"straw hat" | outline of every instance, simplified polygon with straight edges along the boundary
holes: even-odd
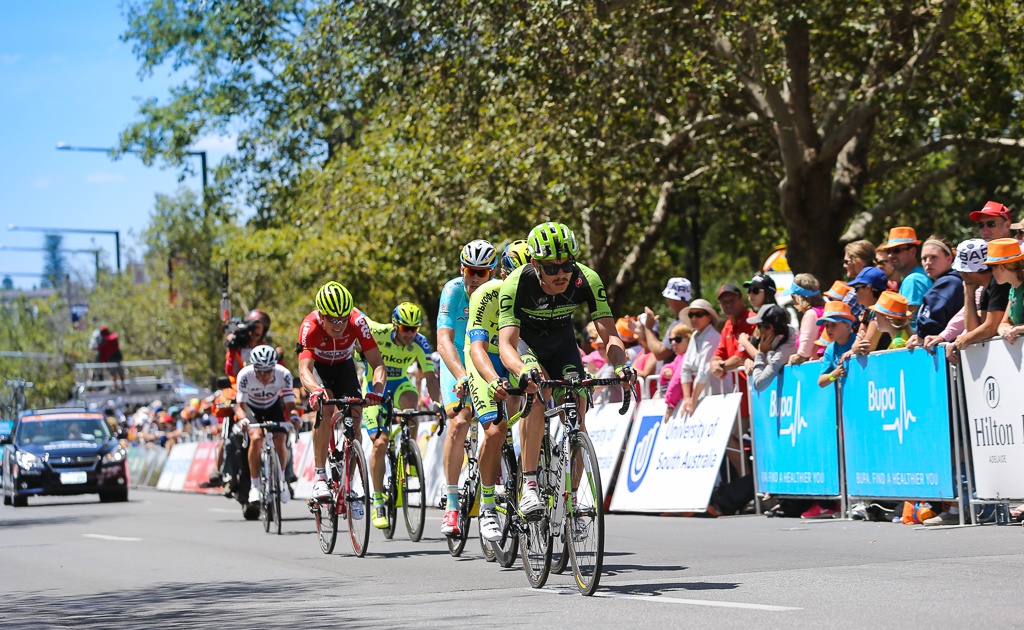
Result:
[[[872,310],[881,315],[893,318],[904,319],[908,317],[909,302],[905,296],[891,291],[886,291],[881,293],[876,304],[868,307]]]
[[[679,313],[679,318],[684,322],[689,321],[689,314],[691,310],[704,311],[710,314],[712,325],[717,326],[719,322],[718,314],[710,302],[702,298],[698,298],[692,302],[689,306],[683,309]]]

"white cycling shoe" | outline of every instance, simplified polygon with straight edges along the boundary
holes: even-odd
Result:
[[[485,510],[480,513],[479,520],[479,525],[481,533],[484,539],[490,542],[497,542],[501,540],[502,534],[496,514],[495,510]]]
[[[538,514],[544,510],[544,504],[536,488],[527,486],[522,492],[519,503],[519,510],[524,515]]]
[[[314,500],[323,501],[331,499],[331,491],[326,480],[321,479],[317,479],[314,483],[311,494]]]

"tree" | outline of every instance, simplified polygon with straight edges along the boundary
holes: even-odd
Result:
[[[40,285],[45,288],[50,287],[58,288],[63,286],[65,278],[67,274],[67,266],[66,259],[61,248],[63,238],[59,235],[53,234],[46,234],[44,242],[44,265],[43,278]]]
[[[5,290],[13,290],[14,286],[13,279],[9,275],[5,275],[2,280],[2,288]]]

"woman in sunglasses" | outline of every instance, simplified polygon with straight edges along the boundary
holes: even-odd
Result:
[[[681,380],[683,399],[683,413],[692,414],[696,407],[696,403],[707,393],[716,394],[721,393],[722,383],[720,379],[712,378],[710,367],[712,357],[720,343],[721,335],[717,328],[719,321],[718,315],[713,306],[706,299],[697,299],[680,312],[681,319],[688,322],[694,330],[681,370],[672,378]],[[669,388],[673,387],[670,380]]]
[[[668,339],[676,358],[671,363],[664,366],[659,376],[659,384],[663,386],[665,391],[666,411],[662,421],[667,421],[683,398],[681,374],[686,354],[694,328],[684,323],[675,324],[670,330]]]
[[[746,321],[757,326],[759,335],[758,351],[749,374],[752,387],[758,391],[765,391],[796,351],[797,330],[790,325],[788,312],[777,305],[764,305],[756,316]]]

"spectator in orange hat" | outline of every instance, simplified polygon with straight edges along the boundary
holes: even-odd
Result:
[[[917,313],[922,303],[924,295],[931,287],[932,283],[919,263],[921,241],[917,239],[915,230],[911,227],[901,226],[891,228],[885,248],[896,271],[901,277],[899,293],[906,297],[910,308],[911,331],[916,331],[916,325]]]
[[[819,387],[825,387],[844,377],[846,373],[843,363],[845,356],[852,347],[854,340],[852,327],[854,319],[848,305],[842,302],[826,302],[822,316],[817,321],[818,325],[823,325],[831,341],[824,352],[821,373],[818,381]]]
[[[793,305],[800,314],[800,322],[797,349],[788,359],[788,364],[797,364],[819,358],[823,353],[825,349],[814,345],[815,340],[819,338],[824,328],[816,323],[822,315],[825,305],[825,300],[820,291],[818,279],[811,274],[799,274],[794,277],[793,284],[790,291],[793,297]],[[794,292],[793,288],[799,289]]]
[[[909,305],[905,296],[894,292],[886,291],[881,294],[876,303],[868,308],[876,313],[875,321],[883,334],[888,334],[891,340],[887,349],[897,349],[905,347],[910,337],[909,329]]]
[[[1008,307],[998,329],[1000,336],[1008,343],[1013,344],[1024,331],[1024,262],[1024,254],[1018,241],[1013,238],[991,240],[988,245],[988,256],[985,263],[993,269],[993,275],[997,281],[1011,286]]]
[[[643,349],[638,345],[633,326],[627,317],[620,317],[615,324],[616,330],[625,347],[628,360],[630,364]]]

